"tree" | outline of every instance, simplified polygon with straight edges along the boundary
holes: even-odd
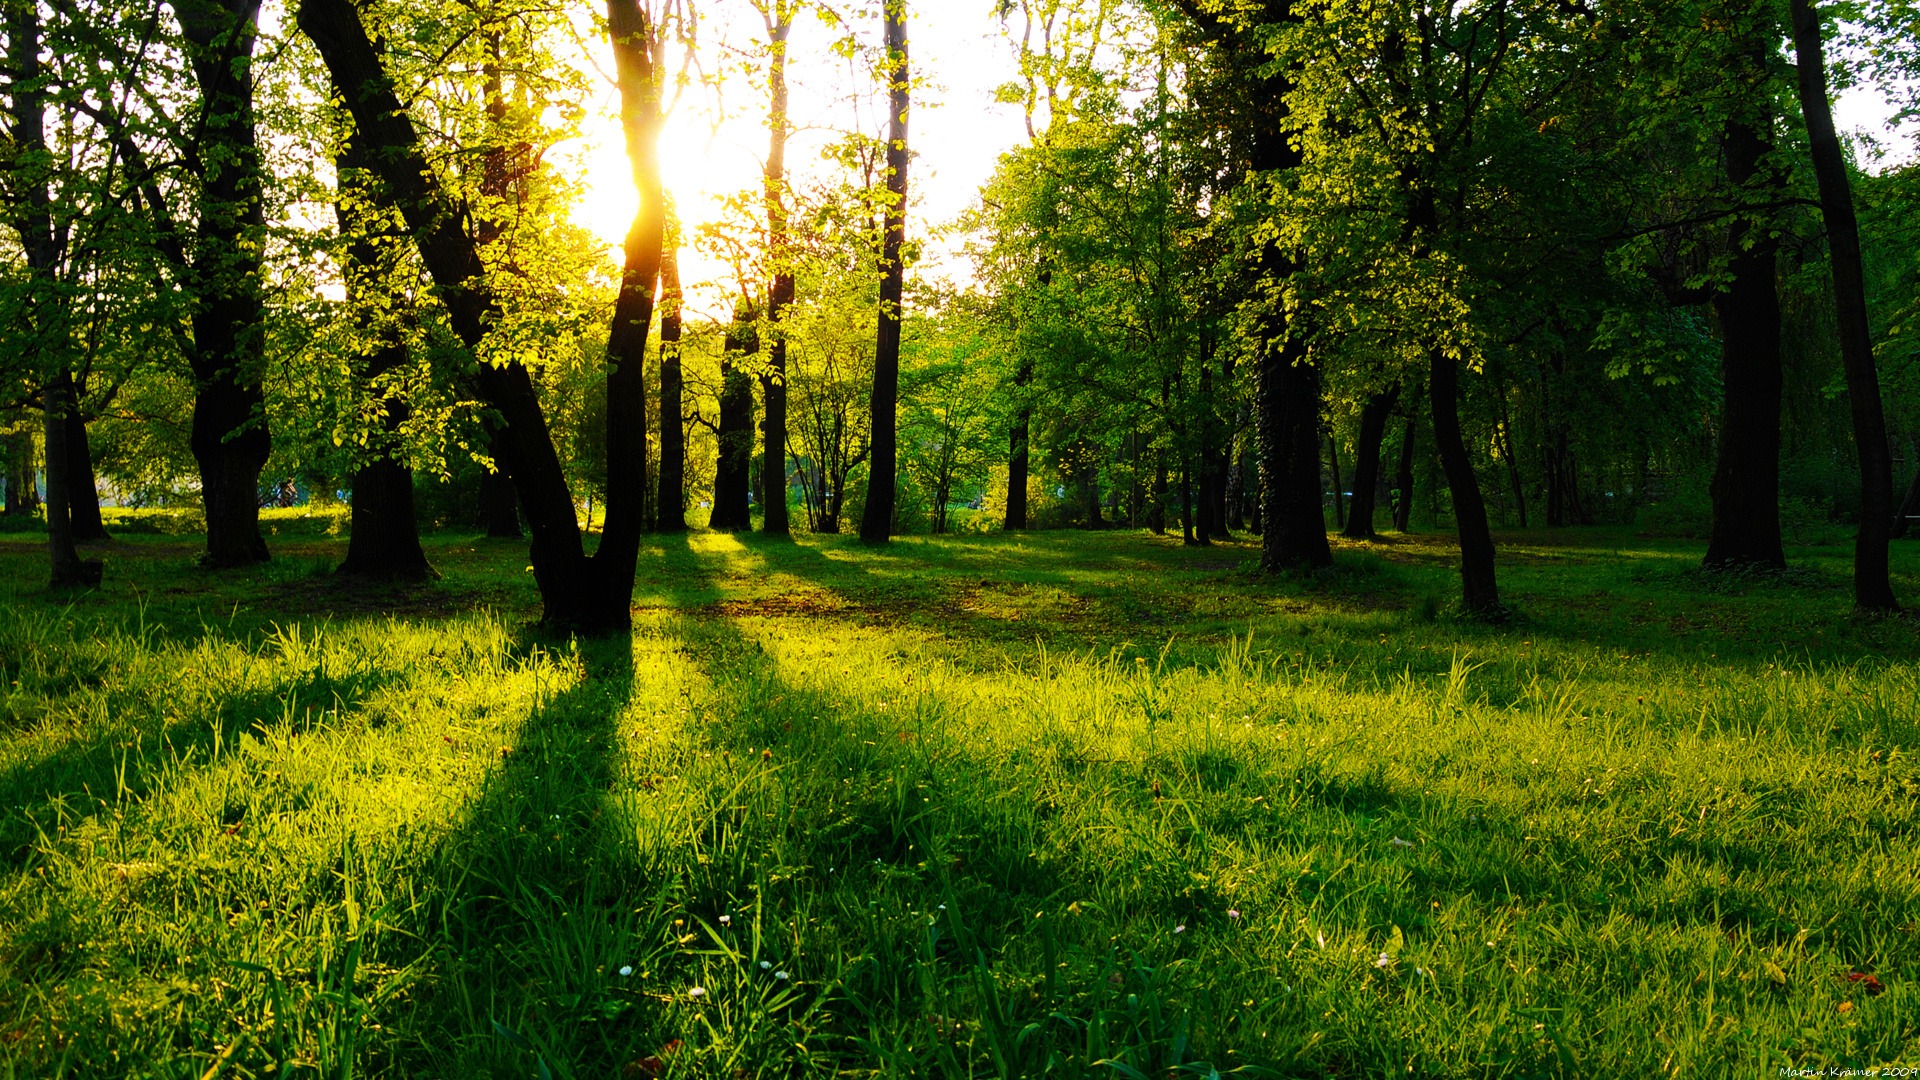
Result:
[[[765,313],[767,344],[766,372],[761,377],[763,401],[762,531],[782,536],[790,532],[787,498],[787,344],[783,319],[794,298],[795,280],[790,247],[786,182],[786,148],[791,128],[787,79],[787,50],[798,0],[757,0],[768,38],[769,146],[764,168],[764,201],[770,276]]]
[[[910,84],[905,0],[883,0],[885,54],[883,68],[889,87],[888,136],[886,158],[886,186],[888,193],[880,264],[881,283],[871,411],[871,449],[868,482],[860,532],[863,542],[884,544],[892,535],[897,483],[897,412],[904,269],[905,216],[907,209],[908,175],[907,118]]]

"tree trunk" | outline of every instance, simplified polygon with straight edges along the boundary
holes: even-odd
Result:
[[[863,542],[886,543],[892,533],[896,494],[897,452],[897,407],[904,270],[902,261],[907,203],[909,76],[906,0],[883,0],[887,76],[889,83],[889,131],[887,147],[887,188],[889,193],[881,262],[882,276],[871,410],[871,446],[867,492],[860,532]]]
[[[1404,430],[1395,481],[1398,494],[1394,507],[1394,529],[1403,535],[1411,532],[1411,519],[1415,494],[1415,472],[1418,409],[1410,406]]]
[[[1262,571],[1271,573],[1290,568],[1330,566],[1333,561],[1325,527],[1318,431],[1321,399],[1318,372],[1306,359],[1304,347],[1281,327],[1265,335],[1256,383],[1256,416],[1261,464]]]
[[[769,333],[768,370],[762,381],[764,403],[762,488],[763,532],[778,535],[791,534],[787,497],[787,408],[785,312],[794,298],[795,282],[789,249],[784,162],[789,129],[786,54],[792,19],[788,9],[776,4],[766,22],[769,36],[769,149],[764,171],[764,197],[772,278],[768,293],[766,321]]]
[[[1164,535],[1166,531],[1166,508],[1169,489],[1169,476],[1164,449],[1155,449],[1155,470],[1151,496],[1151,504],[1147,512],[1147,523],[1150,530],[1157,535]]]
[[[504,466],[504,436],[495,424],[487,422],[483,426],[489,454],[494,460],[494,467],[483,473],[480,484],[476,523],[492,539],[519,539],[523,536],[515,487]]]
[[[367,393],[381,395],[381,432],[372,445],[373,458],[359,467],[353,479],[349,547],[338,573],[382,579],[420,579],[434,575],[419,538],[411,470],[404,461],[399,437],[410,411],[405,399],[382,385],[382,378],[404,365],[408,350],[397,326],[383,314],[395,306],[396,297],[381,295],[380,243],[393,239],[377,215],[364,212],[376,181],[371,175],[363,148],[350,134],[336,162],[336,216],[340,233],[347,241],[342,275],[348,310],[362,314],[362,329],[372,334],[374,342],[359,360],[358,380]]]
[[[1030,465],[1030,439],[1032,412],[1027,396],[1035,373],[1031,361],[1023,361],[1016,373],[1014,381],[1016,401],[1015,418],[1010,430],[1010,451],[1004,529],[1011,531],[1028,529],[1028,480]]]
[[[1342,534],[1351,539],[1371,540],[1375,538],[1374,522],[1375,504],[1380,476],[1380,459],[1385,430],[1398,401],[1401,388],[1397,383],[1385,391],[1371,394],[1362,407],[1355,456],[1352,500]]]
[[[685,532],[685,476],[686,442],[680,345],[682,326],[682,294],[677,258],[678,236],[671,234],[663,249],[660,330],[660,461],[655,528],[662,533]]]
[[[1509,410],[1504,391],[1497,391],[1500,409],[1499,428],[1499,445],[1507,467],[1520,527],[1524,529],[1528,524],[1524,487],[1512,441],[1512,430]]]
[[[76,548],[70,514],[70,467],[67,453],[50,452],[46,456],[46,503],[51,571],[50,584],[54,589],[95,586],[102,581],[102,563],[96,560],[82,562]],[[68,439],[66,427],[72,420],[75,406],[72,379],[63,369],[43,388],[45,443],[48,447],[63,447]]]
[[[76,386],[74,411],[70,415],[66,424],[66,443],[69,474],[69,514],[76,543],[98,543],[111,539],[105,529],[99,502],[96,473],[92,458],[85,419],[78,406],[79,390]]]
[[[1920,467],[1916,471],[1891,525],[1891,538],[1905,538],[1909,533],[1912,521],[1916,516],[1920,516]]]
[[[1765,224],[1741,218],[1729,230],[1731,284],[1713,299],[1721,327],[1724,399],[1715,472],[1711,484],[1713,512],[1706,567],[1785,569],[1779,509],[1782,392],[1781,319],[1776,280],[1777,243]],[[1770,147],[1762,127],[1734,121],[1728,124],[1723,143],[1728,178],[1742,189],[1759,176]]]
[[[1831,116],[1819,15],[1811,0],[1791,0],[1797,62],[1799,95],[1810,143],[1829,242],[1842,356],[1861,471],[1861,523],[1856,536],[1854,578],[1856,608],[1865,611],[1898,611],[1889,576],[1889,544],[1894,480],[1882,402],[1871,339],[1859,234],[1845,158]]]
[[[725,531],[745,531],[751,528],[750,490],[753,441],[753,400],[751,379],[732,359],[737,356],[749,356],[758,351],[758,343],[750,312],[738,310],[728,332],[722,358],[718,424],[716,430],[718,450],[710,528]]]
[[[1462,563],[1463,597],[1466,609],[1477,616],[1497,619],[1506,615],[1498,595],[1495,571],[1495,553],[1482,496],[1462,437],[1458,415],[1459,383],[1458,361],[1435,348],[1430,353],[1430,399],[1434,437],[1452,499]]]
[[[1331,479],[1333,505],[1336,529],[1344,532],[1345,524],[1345,508],[1342,487],[1342,478],[1336,438],[1330,428],[1327,435],[1328,465]]]

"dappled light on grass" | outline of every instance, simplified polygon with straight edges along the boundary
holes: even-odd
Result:
[[[5,682],[0,883],[0,1054],[27,1074],[294,1074],[640,1076],[1159,1076],[1189,1066],[1291,1075],[1750,1073],[1778,1066],[1907,1060],[1920,864],[1911,842],[1920,774],[1911,755],[1920,690],[1906,628],[1850,621],[1805,582],[1748,584],[1730,631],[1672,630],[1675,594],[1699,620],[1737,599],[1665,568],[1582,555],[1516,567],[1522,621],[1493,631],[1421,601],[1444,593],[1450,568],[1346,553],[1332,574],[1265,583],[1222,567],[1240,548],[1196,554],[1127,536],[1018,537],[1032,566],[997,557],[999,538],[900,545],[882,562],[831,538],[786,543],[700,533],[660,540],[632,636],[582,643],[530,635],[522,617],[263,619],[228,596],[219,622],[96,599],[67,609],[22,601],[0,615]],[[495,587],[456,559],[447,589]],[[904,587],[889,570],[922,559]]]

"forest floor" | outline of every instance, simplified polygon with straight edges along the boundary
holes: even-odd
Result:
[[[194,568],[198,537],[129,537],[106,546],[107,586],[95,593],[49,596],[37,537],[0,538],[0,1077],[1102,1077],[1484,1077],[1775,1076],[1782,1067],[1920,1065],[1920,639],[1915,622],[1849,616],[1846,546],[1796,548],[1786,576],[1734,580],[1698,571],[1699,545],[1600,529],[1501,535],[1501,585],[1518,618],[1500,629],[1454,618],[1453,546],[1444,536],[1339,545],[1336,570],[1307,578],[1259,579],[1251,542],[1196,549],[1133,532],[905,539],[878,551],[844,538],[690,535],[650,541],[630,638],[576,643],[541,635],[524,545],[442,534],[428,544],[441,579],[421,587],[350,587],[329,574],[345,543],[282,515],[269,565],[217,575]],[[1895,548],[1898,593],[1920,606],[1920,544]]]

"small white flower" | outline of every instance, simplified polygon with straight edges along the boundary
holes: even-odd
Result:
[[[763,970],[771,970],[772,966],[770,962],[766,961],[759,961],[759,967]]]
[[[1317,944],[1319,948],[1324,949],[1326,946],[1326,940],[1323,932],[1321,932],[1316,935]]]
[[[779,980],[788,980],[790,977],[790,973],[784,970],[774,972],[774,977]]]
[[[1390,842],[1392,846],[1401,847],[1411,847],[1415,846],[1414,842],[1403,839],[1395,835]]]
[[[1241,916],[1239,910],[1229,908],[1226,914],[1228,918],[1234,920],[1238,920]]]
[[[627,977],[632,975],[634,968],[630,965],[623,965],[619,970],[619,974],[623,977]]]
[[[691,986],[686,992],[688,997],[694,999],[703,998],[707,993],[704,987],[696,986]]]
[[[732,920],[730,915],[723,914],[717,917],[719,924],[723,926],[730,926]]]
[[[1175,927],[1173,932],[1176,934],[1180,934],[1185,932],[1188,927],[1184,924],[1180,924]]]
[[[1392,957],[1388,954],[1383,952],[1376,960],[1374,964],[1375,968],[1388,968],[1393,962]]]

